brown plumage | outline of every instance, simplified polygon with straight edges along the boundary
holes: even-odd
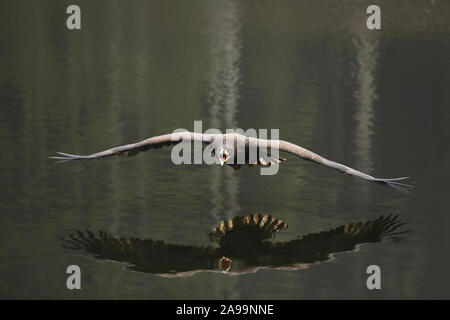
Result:
[[[109,149],[86,156],[69,154],[58,152],[59,156],[52,156],[51,158],[59,160],[62,162],[72,160],[89,160],[107,157],[117,155],[126,155],[130,156],[135,155],[140,152],[155,148],[160,148],[167,145],[175,145],[183,141],[188,142],[200,142],[211,145],[211,149],[216,155],[221,165],[226,164],[239,169],[236,165],[241,165],[237,160],[243,158],[246,165],[277,165],[282,162],[284,158],[268,155],[267,150],[275,150],[289,153],[348,175],[360,178],[380,184],[402,192],[406,192],[414,186],[398,182],[410,177],[405,177],[389,179],[377,178],[370,175],[333,161],[327,159],[309,150],[287,141],[281,140],[275,140],[261,139],[250,137],[235,133],[229,134],[207,134],[188,132],[186,131],[163,135],[154,137],[135,143],[125,145]]]
[[[130,263],[133,270],[165,275],[173,275],[186,276],[202,270],[210,270],[240,272],[252,272],[261,267],[294,267],[300,264],[307,264],[330,259],[330,254],[354,249],[356,245],[364,243],[378,242],[387,237],[392,237],[409,232],[407,231],[398,232],[397,229],[404,224],[397,216],[382,216],[374,220],[344,225],[333,229],[311,234],[286,242],[275,242],[266,240],[274,238],[277,233],[287,229],[287,225],[282,221],[270,215],[253,214],[246,216],[240,216],[222,221],[208,235],[211,241],[220,247],[167,244],[162,241],[147,239],[142,240],[134,237],[126,238],[116,238],[104,232],[100,231],[97,235],[89,231],[84,232],[79,231],[62,240],[62,246],[69,249],[78,250],[85,250],[100,259],[107,259]]]

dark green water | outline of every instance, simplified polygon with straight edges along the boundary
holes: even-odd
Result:
[[[269,1],[247,2],[223,1],[77,1],[82,11],[82,31],[68,31],[65,25],[67,1],[1,1],[0,12],[0,298],[109,298],[116,299],[211,298],[215,299],[390,298],[450,298],[449,174],[450,108],[450,3],[437,1],[382,1],[382,31],[368,31],[365,26],[367,1]],[[192,276],[168,278],[126,269],[124,264],[103,260],[62,248],[58,239],[77,229],[106,230],[114,235],[158,239],[174,244],[209,245],[206,233],[221,219],[257,212],[268,213],[280,218],[290,226],[276,237],[284,242],[306,233],[317,232],[354,221],[369,220],[388,213],[399,214],[412,232],[394,241],[363,245],[357,251],[335,254],[335,259],[300,270],[263,269],[255,273],[231,276],[213,272],[199,272]],[[174,166],[170,160],[170,148],[149,151],[132,158],[118,157],[98,161],[55,165],[48,157],[58,151],[84,154],[170,132],[178,128],[193,129],[193,120],[203,120],[203,128],[280,128],[280,138],[302,145],[326,157],[380,177],[412,176],[417,189],[408,196],[289,157],[276,176],[260,176],[258,170],[199,166]],[[371,291],[366,288],[366,266],[379,264],[382,274],[382,290]],[[82,269],[82,289],[71,291],[66,288],[66,267],[75,263]]]

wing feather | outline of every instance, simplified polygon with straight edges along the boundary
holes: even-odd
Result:
[[[152,137],[135,143],[120,146],[92,154],[88,155],[78,155],[60,152],[57,152],[58,156],[51,156],[52,159],[61,160],[58,162],[63,162],[73,160],[89,160],[107,157],[117,155],[124,155],[133,156],[140,152],[155,148],[160,148],[164,146],[177,144],[183,141],[200,141],[204,143],[209,143],[214,139],[214,135],[205,134],[182,131],[164,135]]]
[[[249,137],[239,134],[214,135],[183,131],[164,135],[152,137],[136,143],[124,145],[109,149],[89,155],[77,155],[60,152],[57,152],[58,156],[49,157],[63,162],[73,160],[88,160],[102,158],[117,155],[126,155],[131,156],[143,151],[154,148],[159,148],[166,145],[175,145],[182,141],[200,141],[204,143],[210,143],[215,140],[216,145],[222,139],[231,139],[236,141],[239,145],[244,145],[248,148],[254,146],[258,148],[274,148],[280,151],[290,153],[299,157],[338,171],[345,174],[363,179],[392,188],[393,189],[405,193],[414,188],[414,186],[397,181],[408,179],[410,177],[390,178],[377,178],[334,161],[329,160],[307,149],[283,140],[271,140]]]
[[[270,146],[274,145],[275,147],[278,145],[279,150],[293,154],[299,157],[333,169],[345,174],[374,182],[388,187],[400,192],[405,193],[414,188],[414,186],[407,184],[398,182],[398,181],[407,179],[410,177],[390,178],[377,178],[370,175],[354,169],[334,161],[329,160],[309,150],[289,142],[281,140],[277,141],[272,139],[273,143],[269,144]]]

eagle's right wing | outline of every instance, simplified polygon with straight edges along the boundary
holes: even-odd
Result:
[[[185,132],[179,132],[153,137],[134,143],[120,146],[92,154],[88,155],[77,155],[60,152],[57,152],[60,156],[51,156],[50,158],[59,160],[63,162],[71,160],[89,160],[107,157],[117,155],[126,155],[131,156],[143,151],[145,151],[154,148],[160,148],[164,146],[177,144],[183,141],[199,141],[205,143],[209,143],[213,141],[216,135],[198,133],[183,131]]]

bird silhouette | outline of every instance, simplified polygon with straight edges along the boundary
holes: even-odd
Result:
[[[207,145],[212,154],[215,154],[217,161],[215,162],[222,165],[226,164],[232,166],[235,170],[239,169],[241,165],[246,164],[250,166],[266,166],[277,165],[286,159],[273,154],[269,154],[267,150],[269,149],[275,153],[279,151],[289,153],[348,175],[360,178],[380,184],[402,192],[407,192],[414,186],[399,182],[410,177],[392,178],[377,178],[370,175],[333,161],[327,159],[309,150],[284,140],[272,140],[255,138],[236,133],[222,134],[206,134],[183,131],[149,138],[136,143],[124,145],[88,155],[75,155],[61,152],[57,152],[58,156],[49,157],[63,162],[73,160],[89,160],[107,157],[115,155],[124,155],[133,156],[140,152],[169,145],[175,145],[181,142],[191,143],[192,142],[200,142]]]
[[[167,244],[163,241],[148,239],[142,240],[134,237],[126,238],[116,238],[101,230],[96,234],[90,231],[77,231],[65,238],[60,239],[62,247],[73,250],[83,250],[99,259],[107,259],[129,263],[132,270],[168,276],[188,276],[197,272],[210,270],[226,272],[233,274],[254,272],[262,268],[302,268],[313,263],[330,259],[330,255],[334,253],[353,250],[358,244],[378,242],[387,237],[394,237],[410,231],[396,231],[404,223],[395,215],[381,216],[374,220],[343,225],[336,228],[317,233],[308,234],[300,238],[285,242],[267,241],[275,237],[276,233],[285,230],[288,226],[282,221],[270,215],[253,214],[245,216],[237,216],[232,219],[224,220],[208,234],[209,238],[216,246],[198,246],[175,244]]]

